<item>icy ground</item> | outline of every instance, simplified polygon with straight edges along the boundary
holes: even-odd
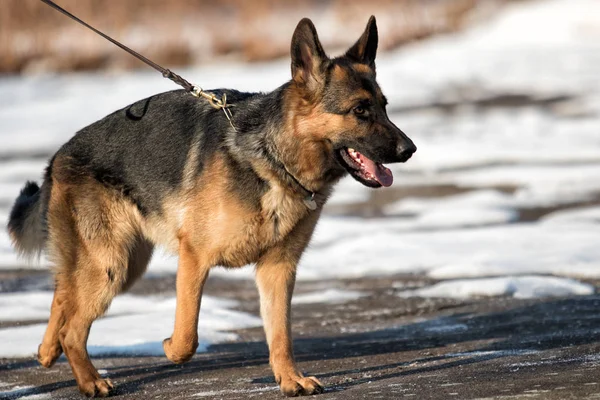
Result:
[[[583,295],[594,293],[594,287],[579,280],[600,278],[600,83],[600,3],[593,0],[554,0],[517,3],[504,9],[494,19],[462,33],[428,40],[378,58],[378,79],[389,101],[390,118],[416,142],[419,150],[409,163],[392,167],[396,178],[393,188],[374,192],[349,179],[340,184],[299,268],[299,279],[346,278],[404,273],[422,274],[440,281],[428,287],[403,292],[400,296],[457,297],[506,295],[520,297]],[[80,128],[140,98],[176,88],[153,71],[112,76],[103,74],[0,78],[0,222],[5,223],[11,204],[26,179],[39,180],[47,159]],[[172,324],[174,298],[127,297],[116,300],[109,317],[94,325],[90,342],[92,353],[157,353]],[[271,90],[289,78],[288,61],[267,64],[218,66],[180,71],[183,76],[206,87],[231,87],[243,90]],[[260,324],[253,316],[231,310],[232,304],[215,298],[202,312],[201,340],[206,344],[230,339],[234,335],[220,332]],[[51,293],[0,293],[0,322],[21,319],[42,320],[47,316]],[[36,350],[44,324],[0,329],[0,356],[28,356]],[[18,260],[3,229],[0,233],[0,269],[30,268],[47,269],[46,261],[29,266]],[[172,274],[176,270],[176,258],[158,254],[150,265],[150,274]],[[236,271],[215,271],[220,277],[240,279],[252,277],[252,267]],[[111,346],[111,334],[118,329],[122,347]],[[150,324],[162,333],[139,330],[141,324]],[[332,301],[345,301],[341,293],[330,293]],[[136,318],[119,319],[122,308]]]

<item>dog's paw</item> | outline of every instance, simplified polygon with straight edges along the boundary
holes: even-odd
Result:
[[[52,367],[56,361],[62,353],[62,349],[60,345],[56,346],[51,346],[50,348],[46,348],[42,343],[38,348],[37,359],[38,361],[43,367],[48,368]]]
[[[107,397],[111,391],[114,387],[112,383],[109,379],[105,379],[99,378],[100,379],[92,380],[88,381],[79,385],[79,389],[81,393],[88,397],[94,398],[97,397]]]
[[[193,344],[186,346],[187,348],[182,350],[173,345],[171,338],[163,340],[163,347],[166,357],[171,361],[176,364],[182,364],[188,361],[192,358],[195,353],[198,346],[198,342],[197,341]]]
[[[280,383],[280,391],[286,396],[291,397],[320,394],[324,392],[324,388],[320,381],[315,377],[290,376],[286,378],[282,377]]]

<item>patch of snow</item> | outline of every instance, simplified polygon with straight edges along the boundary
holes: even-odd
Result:
[[[267,387],[262,387],[244,390],[227,389],[223,390],[213,391],[209,391],[196,393],[191,395],[193,397],[210,397],[212,398],[230,394],[258,393],[276,391],[280,390],[278,386],[265,386]]]
[[[303,304],[326,303],[336,304],[337,303],[344,303],[348,301],[353,300],[366,296],[366,294],[362,292],[349,290],[329,289],[322,291],[305,293],[292,296],[292,304]]]
[[[16,293],[0,294],[0,321],[22,321],[48,319],[53,295],[49,292],[18,292]]]
[[[536,361],[521,362],[517,363],[510,364],[510,367],[525,367],[547,365],[579,363],[591,363],[597,366],[600,361],[600,355],[595,354],[591,355],[587,355],[579,357],[574,357],[554,359],[547,359]]]
[[[487,296],[511,296],[517,298],[535,298],[557,296],[588,295],[595,293],[594,286],[569,279],[557,277],[535,276],[522,276],[518,277],[503,277],[479,279],[467,279],[444,281],[431,286],[401,293],[399,295],[403,297],[416,297],[465,298]]]
[[[550,224],[518,224],[502,226],[417,232],[400,230],[401,222],[395,219],[381,219],[371,225],[358,218],[347,218],[323,217],[322,223],[318,225],[311,248],[303,257],[298,271],[300,279],[316,279],[402,273],[425,273],[436,279],[524,274],[550,274],[574,277],[600,277],[600,246],[597,246],[598,228],[592,225],[578,225],[576,229],[570,229],[567,236],[562,229]]]
[[[35,393],[37,388],[33,386],[13,386],[10,390],[0,393],[3,396],[2,399],[10,400],[15,399],[38,400],[50,399],[52,397],[50,393]]]
[[[163,297],[123,295],[116,297],[106,317],[98,320],[92,326],[87,349],[91,355],[115,354],[122,355],[163,355],[162,340],[170,336],[173,328],[176,302],[175,297]],[[260,318],[243,312],[232,310],[237,302],[203,295],[198,331],[200,344],[197,351],[205,351],[210,344],[234,340],[237,336],[229,331],[262,325]],[[7,321],[48,318],[52,295],[48,292],[31,292],[27,293],[2,294],[0,300],[0,320]],[[0,357],[27,357],[35,354],[46,327],[46,323],[0,329]]]
[[[547,224],[556,224],[559,228],[561,225],[572,224],[593,224],[597,225],[600,224],[600,207],[596,206],[592,207],[587,207],[567,210],[559,211],[549,214],[542,219],[542,223]]]
[[[510,196],[493,190],[481,190],[440,198],[431,199],[413,198],[407,198],[384,207],[384,213],[388,215],[401,214],[415,214],[416,218],[411,223],[411,229],[428,229],[454,227],[464,227],[507,223],[515,220],[518,216],[513,204],[510,200]]]
[[[498,350],[480,351],[480,350],[464,352],[454,353],[449,353],[445,355],[448,357],[474,357],[489,356],[502,357],[520,355],[529,355],[534,354],[539,352],[538,350],[526,349],[508,349],[504,350]]]
[[[464,331],[468,330],[468,326],[462,323],[450,322],[443,318],[438,318],[424,323],[424,328],[426,332],[437,333],[448,333]]]

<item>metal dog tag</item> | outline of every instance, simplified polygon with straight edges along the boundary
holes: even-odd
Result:
[[[304,198],[303,201],[306,206],[309,210],[313,211],[317,209],[317,204],[315,200],[314,199],[314,192],[313,194]]]

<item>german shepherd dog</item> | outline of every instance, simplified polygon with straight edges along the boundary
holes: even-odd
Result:
[[[361,38],[341,57],[327,58],[310,19],[300,20],[291,40],[291,80],[269,93],[246,93],[225,89],[212,91],[235,105],[231,125],[222,111],[182,90],[159,94],[130,105],[82,129],[51,158],[41,186],[29,181],[20,193],[11,212],[7,230],[20,254],[32,256],[45,251],[55,267],[55,289],[48,326],[36,357],[44,367],[50,367],[64,351],[81,392],[89,396],[108,396],[114,384],[101,377],[91,362],[85,347],[92,322],[106,312],[114,296],[127,290],[144,272],[156,245],[162,245],[179,256],[176,286],[177,303],[173,335],[162,343],[167,358],[177,364],[189,361],[198,347],[198,321],[202,290],[212,266],[235,268],[254,263],[261,310],[273,374],[283,393],[289,396],[317,394],[324,389],[315,377],[304,377],[295,365],[291,340],[290,304],[295,281],[296,267],[335,183],[347,173],[364,185],[375,188],[392,185],[392,172],[381,163],[406,162],[417,149],[413,143],[386,115],[386,100],[376,81],[375,59],[378,41],[375,17],[371,17]]]

